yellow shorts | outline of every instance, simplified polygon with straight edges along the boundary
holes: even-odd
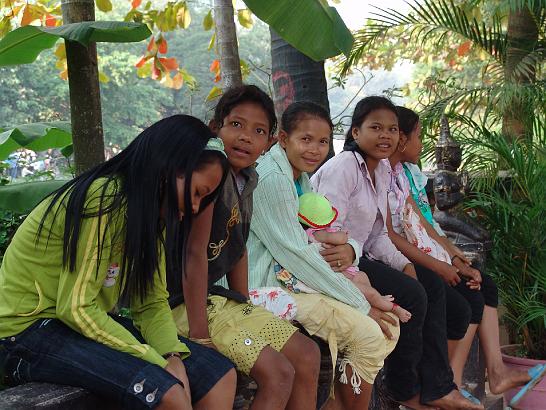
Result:
[[[218,350],[232,361],[240,372],[249,374],[263,348],[269,345],[275,350],[280,351],[289,339],[298,329],[285,320],[278,318],[268,311],[261,307],[238,302],[221,296],[214,295],[209,297],[210,303],[207,308],[210,337]],[[184,304],[173,309],[173,315],[180,335],[188,337],[189,329],[186,308]]]
[[[297,310],[295,319],[304,327],[309,334],[315,335],[328,342],[334,363],[340,351],[342,357],[339,368],[341,372],[341,383],[347,383],[346,366],[350,365],[354,374],[350,381],[356,394],[359,393],[361,380],[373,385],[376,376],[383,366],[384,360],[396,346],[400,330],[399,326],[388,325],[394,339],[390,340],[384,336],[379,326],[374,320],[358,311],[352,307],[322,294],[289,293],[296,299]],[[394,315],[389,315],[397,319]]]

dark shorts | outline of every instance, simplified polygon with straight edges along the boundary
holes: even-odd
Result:
[[[45,382],[82,387],[96,394],[117,402],[125,409],[148,409],[156,407],[165,393],[174,385],[180,383],[178,379],[160,367],[126,353],[121,352],[83,336],[56,319],[40,319],[18,335],[0,340],[0,374],[4,374],[3,384],[10,386],[31,382]],[[190,385],[192,400],[195,403],[202,399],[208,392],[233,366],[229,360],[214,350],[194,343],[180,336],[181,341],[186,344],[191,351],[191,355],[183,360]],[[142,338],[130,320],[115,317],[119,322],[142,341]]]

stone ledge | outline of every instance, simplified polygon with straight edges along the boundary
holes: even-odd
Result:
[[[106,400],[98,398],[82,388],[44,383],[28,383],[1,391],[0,392],[0,401],[2,410],[24,410],[37,409],[44,410],[48,409],[63,410],[95,410],[99,408],[102,410],[116,410]]]

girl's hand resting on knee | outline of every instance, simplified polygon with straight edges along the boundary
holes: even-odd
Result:
[[[388,326],[385,322],[387,322],[396,327],[398,324],[396,319],[382,311],[374,307],[371,307],[368,316],[378,323],[385,336],[390,339],[393,339],[393,336]]]
[[[451,286],[456,286],[461,280],[459,273],[459,269],[453,266],[448,263],[444,262],[438,260],[436,266],[434,270],[445,282]]]
[[[481,283],[482,280],[480,271],[474,268],[473,268],[467,264],[461,259],[459,257],[455,257],[453,260],[453,266],[454,266],[459,269],[460,274],[464,276],[469,278],[478,283]]]
[[[189,401],[191,404],[191,395],[189,381],[185,369],[185,367],[181,358],[176,356],[172,356],[167,359],[168,363],[165,369],[167,371],[182,382],[184,386],[184,391],[187,395]]]

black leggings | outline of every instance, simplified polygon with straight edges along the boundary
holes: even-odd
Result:
[[[483,316],[484,305],[497,308],[498,304],[498,290],[496,284],[490,276],[482,273],[482,281],[480,290],[472,290],[466,285],[466,281],[462,281],[454,288],[466,299],[471,309],[471,313],[470,324],[480,324]]]
[[[396,348],[388,357],[385,363],[385,385],[392,398],[398,401],[405,401],[420,393],[421,402],[426,403],[439,399],[456,388],[448,358],[447,345],[448,327],[454,335],[462,337],[466,332],[470,315],[470,309],[467,302],[459,294],[449,287],[434,272],[416,265],[418,281],[401,272],[375,261],[371,261],[364,257],[360,261],[359,268],[367,274],[373,287],[383,294],[392,294],[399,305],[411,312],[412,318],[406,323],[401,323],[401,334]]]

